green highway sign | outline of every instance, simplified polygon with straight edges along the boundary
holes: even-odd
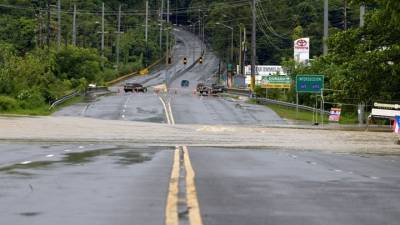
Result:
[[[262,82],[261,80],[262,86],[262,88],[275,89],[290,89],[291,84],[291,80],[289,76],[281,75],[272,75],[270,76],[266,76],[262,77]]]
[[[324,87],[324,75],[297,75],[296,78],[296,90],[297,92],[314,93],[320,93],[321,91]]]

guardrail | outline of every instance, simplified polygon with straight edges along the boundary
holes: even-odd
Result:
[[[56,106],[63,103],[64,102],[70,99],[79,95],[80,93],[77,91],[76,91],[72,93],[62,97],[59,99],[58,99],[51,104],[49,108],[49,110],[50,110]]]
[[[229,93],[240,95],[250,97],[251,91],[248,89],[244,89],[232,88],[228,88],[227,91]]]
[[[283,106],[285,107],[303,110],[313,112],[318,111],[316,112],[321,113],[321,109],[316,109],[312,107],[303,105],[298,105],[294,103],[287,102],[270,99],[262,98],[252,98],[259,104],[268,105],[266,104],[271,104]],[[227,89],[228,93],[236,94],[239,95],[246,96],[250,97],[251,91],[248,89],[241,89],[229,88],[231,89]],[[330,112],[328,111],[323,110],[323,113],[329,115]]]
[[[298,109],[312,112],[318,111],[316,112],[321,113],[321,109],[316,109],[312,107],[303,105],[298,105],[294,103],[287,102],[270,99],[262,98],[253,98],[255,99],[257,103],[267,105],[267,104],[271,104],[278,105],[290,108],[295,108],[295,110],[298,106]],[[329,115],[330,112],[328,111],[323,110],[322,112],[325,114]]]

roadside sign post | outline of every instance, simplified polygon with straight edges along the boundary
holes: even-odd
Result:
[[[317,123],[317,100],[318,93],[322,94],[321,95],[321,119],[323,124],[323,99],[324,79],[324,75],[309,75],[303,74],[305,75],[297,75],[296,78],[296,106],[297,104],[296,111],[296,116],[297,118],[299,103],[299,99],[298,94],[301,93],[314,93],[316,94],[315,115],[313,115],[313,123],[315,117],[315,123]]]
[[[270,75],[268,76],[263,76],[261,82],[261,87],[266,89],[266,98],[268,98],[268,89],[290,89],[291,87],[291,79],[289,76],[285,75]]]

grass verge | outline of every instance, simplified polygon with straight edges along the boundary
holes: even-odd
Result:
[[[277,105],[270,104],[266,106],[275,112],[281,117],[285,119],[301,121],[305,121],[312,122],[313,120],[313,112],[307,111],[306,111],[299,109],[298,113],[297,114],[296,109]],[[340,124],[357,124],[358,120],[356,116],[348,115],[341,115]],[[324,123],[328,123],[330,122],[327,115],[324,115]],[[258,104],[253,100],[248,101],[253,104]],[[319,123],[321,120],[320,115],[318,112],[318,119]]]
[[[33,109],[17,109],[8,111],[4,111],[0,112],[0,115],[3,116],[17,117],[20,116],[46,116],[50,115],[56,111],[60,110],[61,108],[69,106],[83,101],[84,100],[84,96],[79,96],[72,98],[50,110],[48,105],[44,105],[40,107]]]

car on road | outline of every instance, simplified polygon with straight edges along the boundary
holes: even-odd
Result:
[[[202,83],[198,83],[196,89],[197,93],[201,96],[206,96],[210,94],[211,93],[211,89]]]
[[[124,86],[124,91],[127,92],[143,92],[143,93],[147,92],[147,88],[142,85],[143,84],[135,83],[126,83]]]
[[[182,80],[181,83],[181,87],[189,87],[189,83],[190,84],[188,80]]]
[[[226,87],[223,85],[212,84],[211,88],[211,92],[212,94],[216,94],[226,92]]]

